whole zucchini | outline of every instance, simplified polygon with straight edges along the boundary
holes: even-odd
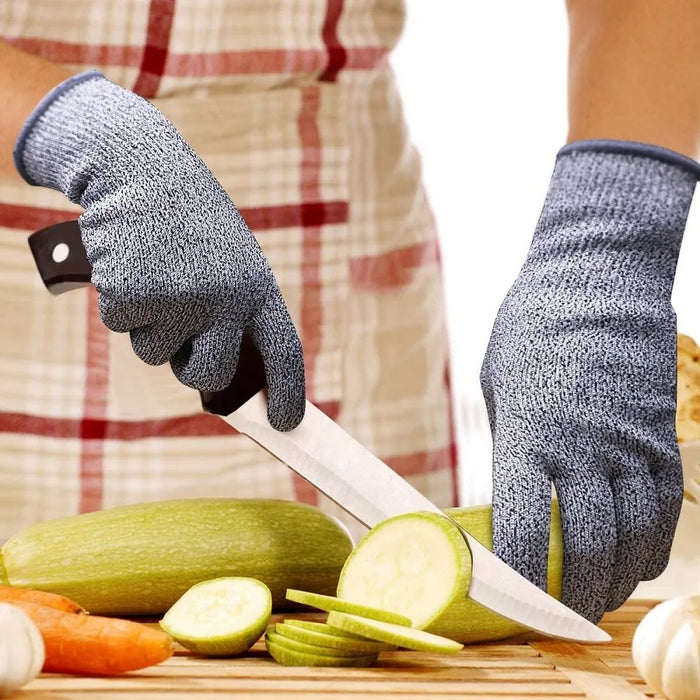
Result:
[[[352,548],[352,540],[341,522],[314,507],[286,500],[222,499],[173,500],[117,507],[34,524],[11,537],[0,550],[0,583],[60,593],[80,603],[88,612],[107,615],[162,615],[194,583],[222,576],[240,576],[260,579],[270,588],[275,609],[290,605],[284,598],[287,587],[334,594],[340,572]]]

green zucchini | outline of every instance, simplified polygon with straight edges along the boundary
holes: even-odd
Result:
[[[250,577],[262,581],[271,591],[273,609],[290,609],[284,595],[289,587],[325,594],[334,594],[340,572],[353,543],[345,527],[333,517],[312,506],[290,501],[222,498],[173,500],[124,506],[37,523],[13,535],[0,550],[0,583],[60,593],[74,600],[91,613],[107,615],[162,615],[190,588],[199,582],[220,577]]]

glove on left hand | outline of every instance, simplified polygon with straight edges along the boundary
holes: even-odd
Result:
[[[495,553],[540,587],[545,588],[552,482],[559,500],[564,534],[563,602],[593,621],[625,602],[640,580],[656,578],[666,566],[683,493],[682,475],[675,431],[676,389],[676,320],[670,299],[681,241],[700,166],[689,159],[663,149],[631,142],[578,142],[561,150],[527,259],[499,311],[482,368],[482,384],[493,435],[493,524]]]

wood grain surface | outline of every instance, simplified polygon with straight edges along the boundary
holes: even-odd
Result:
[[[258,642],[246,655],[229,659],[209,659],[197,657],[180,648],[170,660],[160,665],[118,677],[102,678],[43,674],[17,694],[17,700],[60,699],[123,700],[130,698],[150,700],[184,700],[244,697],[265,700],[272,698],[354,700],[368,698],[409,700],[413,698],[494,698],[520,700],[567,698],[595,698],[600,700],[658,698],[642,681],[632,662],[630,647],[636,625],[655,602],[630,600],[620,609],[605,616],[600,625],[614,637],[609,644],[584,645],[531,635],[503,643],[473,645],[452,656],[406,651],[383,652],[376,666],[362,669],[292,668],[279,666],[267,653],[262,642]],[[273,621],[288,617],[323,620],[324,614],[273,615]]]

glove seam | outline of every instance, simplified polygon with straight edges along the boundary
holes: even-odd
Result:
[[[25,145],[37,122],[56,100],[78,84],[88,80],[105,77],[97,70],[91,70],[76,74],[65,80],[53,88],[45,95],[34,109],[23,126],[16,140],[13,152],[13,156],[16,169],[23,179],[30,185],[36,186],[40,184],[30,176],[25,166],[23,158]]]

